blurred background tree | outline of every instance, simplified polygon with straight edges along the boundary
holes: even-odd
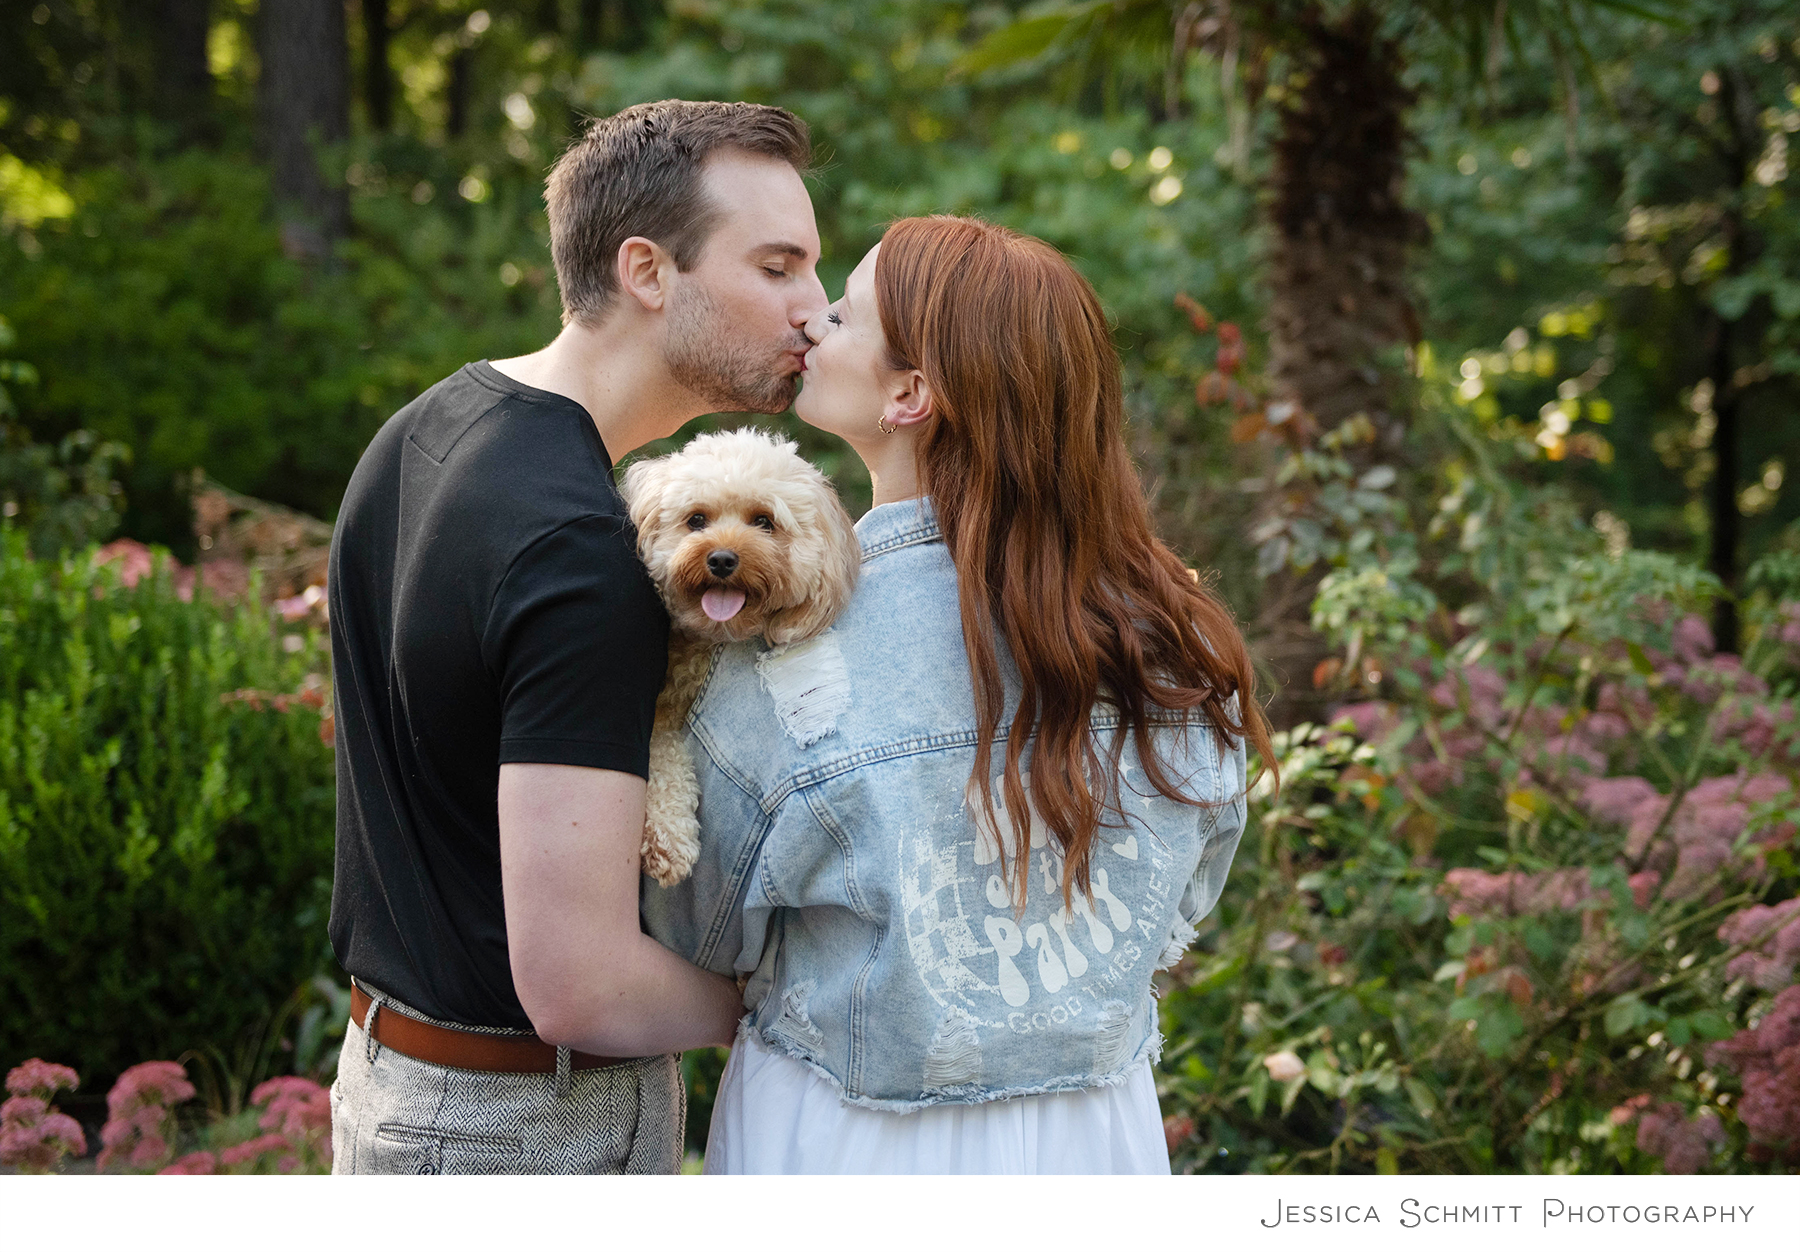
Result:
[[[1303,621],[1323,550],[1309,504],[1266,483],[1274,466],[1240,411],[1190,396],[1211,363],[1173,299],[1185,292],[1236,329],[1240,367],[1268,380],[1263,428],[1371,417],[1374,438],[1348,447],[1356,470],[1417,476],[1437,453],[1406,433],[1418,348],[1472,364],[1470,404],[1494,432],[1539,441],[1539,472],[1649,545],[1703,555],[1728,588],[1800,512],[1789,488],[1796,357],[1795,215],[1785,199],[1797,55],[1791,18],[1775,0],[1672,0],[1655,8],[1434,0],[1384,6],[1317,0],[960,5],[923,0],[681,0],[161,0],[6,0],[0,7],[1,304],[41,382],[20,394],[18,424],[44,444],[83,428],[128,448],[123,529],[185,550],[190,470],[329,519],[359,450],[386,414],[464,360],[528,349],[555,333],[555,296],[539,202],[542,174],[583,116],[666,95],[768,99],[807,116],[826,162],[814,184],[832,284],[896,213],[974,211],[1044,236],[1072,253],[1109,303],[1128,365],[1138,451],[1171,538],[1258,622],[1285,684],[1309,691],[1307,652],[1287,661],[1282,632]],[[857,468],[798,431],[858,499]],[[1714,624],[1731,641],[1729,597]]]

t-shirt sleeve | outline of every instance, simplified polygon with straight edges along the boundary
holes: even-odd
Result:
[[[655,589],[635,553],[629,524],[620,518],[593,516],[572,521],[536,541],[516,558],[497,590],[483,638],[484,657],[497,679],[501,708],[500,762],[564,764],[609,769],[646,776],[655,702],[666,671],[669,622]]]

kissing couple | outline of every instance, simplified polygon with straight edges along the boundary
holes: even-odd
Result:
[[[337,832],[330,942],[355,986],[332,1102],[335,1171],[345,1173],[657,1173],[680,1169],[686,1117],[681,1051],[731,1045],[705,1153],[708,1172],[1167,1173],[1170,1164],[1151,1070],[1160,1048],[1151,976],[1179,959],[1219,896],[1245,823],[1246,740],[1271,757],[1246,647],[1230,613],[1158,538],[1124,442],[1120,364],[1095,291],[1045,242],[967,217],[896,220],[830,301],[819,280],[806,125],[779,107],[666,100],[591,121],[550,173],[545,194],[564,329],[537,353],[466,365],[393,415],[360,458],[334,527],[329,584],[337,729]],[[801,642],[743,633],[767,587],[740,576],[731,533],[779,563],[809,519],[761,490],[748,462],[793,452],[758,434],[708,436],[688,474],[730,481],[664,508],[613,482],[618,460],[707,412],[781,413],[791,405],[801,421],[841,439],[868,466],[874,496],[836,580],[836,621]],[[643,874],[653,726],[670,661],[671,610],[736,640],[697,650],[691,703],[677,725],[699,827],[690,873]],[[703,553],[700,597],[653,580],[639,554],[666,540]]]

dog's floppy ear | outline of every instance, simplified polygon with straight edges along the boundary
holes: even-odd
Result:
[[[771,614],[764,629],[765,639],[774,647],[803,641],[824,632],[847,605],[855,588],[862,555],[852,522],[828,480],[814,469],[812,475],[815,498],[815,527],[808,533],[807,553],[813,574],[799,603]]]
[[[627,469],[620,491],[627,505],[630,519],[637,531],[640,556],[646,556],[656,527],[657,517],[661,509],[663,492],[669,475],[668,457],[637,461]]]

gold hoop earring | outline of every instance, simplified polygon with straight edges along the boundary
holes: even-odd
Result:
[[[890,423],[884,414],[877,422],[878,429],[881,433],[890,435],[897,432],[897,428]]]

